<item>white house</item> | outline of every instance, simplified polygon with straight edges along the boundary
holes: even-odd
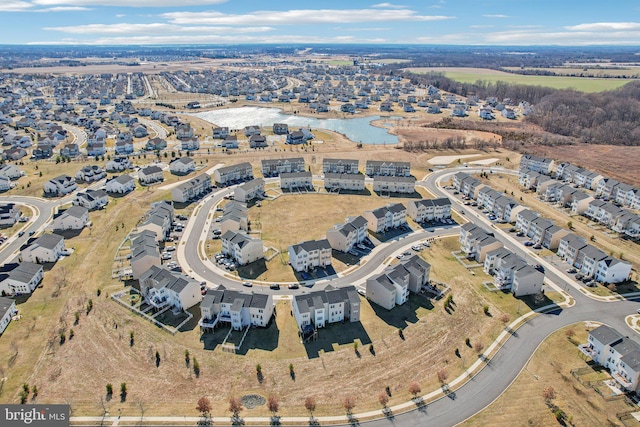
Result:
[[[108,179],[105,185],[105,189],[108,193],[121,194],[125,194],[134,190],[136,185],[134,178],[127,174],[124,174],[119,176]]]
[[[156,233],[156,239],[158,242],[163,241],[170,236],[171,226],[175,218],[174,210],[172,202],[164,200],[153,203],[150,210],[146,212],[144,220],[141,225],[136,226],[138,231],[147,230]]]
[[[21,294],[29,294],[33,292],[43,279],[44,275],[43,266],[29,262],[23,262],[18,264],[5,264],[0,270],[0,292],[3,296]]]
[[[321,267],[323,268],[331,265],[332,247],[327,239],[322,240],[317,240],[307,241],[289,246],[288,251],[289,257],[289,261],[293,269],[298,272],[308,271],[316,267]]]
[[[126,157],[115,157],[106,163],[105,168],[107,172],[120,172],[129,169],[133,169],[133,165],[130,160]]]
[[[12,319],[18,312],[16,306],[15,301],[9,298],[4,297],[0,297],[0,335],[4,332]]]
[[[22,260],[38,264],[56,262],[61,255],[64,249],[64,239],[62,236],[55,234],[44,234],[38,238],[25,248],[21,250],[20,256]]]
[[[525,168],[531,170],[544,174],[549,175],[555,163],[552,159],[546,158],[530,155],[522,155],[520,162],[520,167],[521,169]]]
[[[139,277],[140,291],[146,302],[157,310],[161,310],[168,307],[174,310],[186,310],[201,302],[202,298],[199,282],[192,278],[184,274],[171,271],[163,267],[153,266]]]
[[[410,194],[415,191],[415,177],[411,176],[397,176],[375,175],[373,178],[373,191],[381,193],[401,193]]]
[[[346,223],[334,225],[334,228],[326,232],[326,237],[331,247],[336,250],[347,253],[352,249],[354,245],[361,243],[368,235],[368,221],[362,216],[356,216],[358,217],[347,218]]]
[[[5,164],[1,166],[0,167],[0,175],[3,175],[7,177],[12,180],[19,179],[22,175],[22,173],[16,165],[12,164]]]
[[[140,183],[145,184],[150,184],[162,181],[164,180],[162,168],[156,165],[151,165],[146,167],[139,170],[138,172],[138,176]]]
[[[307,339],[310,331],[325,327],[327,324],[348,321],[352,323],[360,321],[360,299],[354,286],[349,286],[338,288],[329,285],[323,290],[302,294],[295,295],[292,302],[293,314],[300,331],[303,332],[303,339]]]
[[[89,221],[89,216],[88,209],[84,207],[76,205],[74,205],[69,208],[61,212],[58,216],[54,218],[51,224],[47,228],[51,230],[79,230],[85,227]]]
[[[11,226],[15,224],[21,216],[21,212],[19,208],[13,203],[2,203],[0,206],[0,225],[5,226]]]
[[[324,158],[323,161],[323,173],[335,173],[340,174],[344,173],[351,174],[359,174],[359,161],[356,159],[336,159]]]
[[[195,170],[195,163],[193,159],[189,157],[181,157],[170,162],[169,167],[170,172],[174,174],[182,175],[186,175]]]
[[[303,157],[299,157],[295,158],[269,159],[261,160],[261,171],[264,177],[268,177],[277,176],[282,173],[292,173],[305,171],[305,163]]]
[[[634,341],[624,336],[614,329],[606,325],[602,325],[589,332],[588,342],[579,346],[580,351],[590,358],[599,365],[609,370],[612,377],[624,390],[636,392],[640,389],[640,346]]]
[[[81,181],[86,183],[90,183],[98,181],[106,177],[106,173],[100,166],[96,165],[92,165],[90,166],[86,166],[77,172],[75,176],[76,181]]]
[[[93,210],[102,208],[108,204],[108,197],[107,193],[103,190],[92,190],[90,189],[83,192],[78,192],[75,197],[72,203],[77,206],[81,206],[89,210]]]
[[[410,171],[410,162],[397,162],[385,161],[367,160],[366,163],[365,174],[371,176],[379,175],[394,176],[403,176],[407,177],[411,176]]]
[[[44,185],[44,190],[45,194],[49,195],[62,196],[70,193],[74,191],[77,187],[75,179],[69,176],[65,175],[61,175],[48,181]]]
[[[461,228],[460,233],[460,239],[461,251],[465,253],[467,256],[484,263],[488,252],[503,247],[502,243],[495,238],[492,234],[488,234],[485,230],[469,222],[464,224]]]
[[[153,266],[160,266],[161,264],[157,240],[157,236],[154,231],[144,230],[138,233],[131,234],[130,239],[131,257],[130,262],[132,274],[132,278],[135,280],[139,279],[142,274],[147,271]]]
[[[273,296],[269,294],[265,294],[257,292],[245,292],[227,289],[221,285],[215,290],[208,290],[200,305],[201,313],[201,318],[199,325],[204,329],[213,329],[218,323],[230,323],[232,330],[240,330],[250,327],[267,327],[273,316],[274,308]]]
[[[262,239],[252,238],[242,232],[235,232],[230,230],[222,235],[222,252],[235,260],[238,265],[245,265],[255,261],[264,257]]]
[[[626,281],[630,276],[632,267],[630,263],[609,256],[599,261],[596,268],[595,280],[602,283],[618,283]]]

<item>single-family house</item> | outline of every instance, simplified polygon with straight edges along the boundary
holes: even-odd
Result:
[[[47,228],[51,230],[82,230],[89,222],[89,216],[88,209],[84,207],[76,205],[74,205],[56,215],[51,223]]]
[[[16,204],[12,203],[0,203],[0,226],[11,226],[15,224],[19,219],[21,215],[21,210]]]
[[[44,234],[32,242],[20,252],[20,257],[22,261],[26,261],[38,264],[56,262],[61,255],[64,249],[64,238],[57,234]]]
[[[163,172],[162,168],[156,165],[150,165],[143,168],[138,171],[138,177],[141,184],[147,185],[162,181],[164,180]]]
[[[115,157],[106,163],[105,168],[107,172],[121,172],[128,169],[133,169],[133,165],[130,160],[126,157]]]
[[[77,193],[72,203],[77,206],[81,206],[89,210],[93,210],[100,209],[108,204],[108,197],[105,191],[100,189],[96,190],[89,189],[85,191]]]
[[[19,263],[7,263],[0,268],[0,292],[3,297],[8,295],[31,294],[41,282],[44,276],[44,271],[42,266],[31,262],[26,261]]]
[[[185,156],[174,160],[170,162],[169,167],[170,172],[174,174],[181,175],[186,175],[195,170],[195,163],[193,159]]]
[[[122,174],[124,175],[117,176],[107,180],[105,185],[105,189],[107,193],[118,194],[127,194],[135,189],[135,180],[131,176],[127,174]]]
[[[90,183],[98,181],[106,177],[106,173],[100,166],[96,165],[85,166],[76,173],[75,178],[76,181],[81,181],[85,183]]]
[[[69,176],[65,175],[61,175],[48,181],[44,185],[44,193],[47,195],[62,196],[70,193],[74,191],[77,187],[75,179]]]
[[[5,297],[0,297],[0,335],[4,332],[13,318],[18,312],[16,307],[15,300]]]

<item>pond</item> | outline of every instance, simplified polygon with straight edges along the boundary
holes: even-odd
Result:
[[[285,123],[292,127],[308,127],[312,129],[326,129],[340,133],[355,142],[360,142],[364,144],[398,144],[398,137],[388,133],[387,129],[373,126],[370,122],[380,119],[380,116],[373,116],[345,119],[322,119],[286,114],[277,108],[249,107],[241,107],[201,112],[193,115],[218,126],[234,129],[242,129],[246,126],[256,125],[270,127],[275,123]],[[399,119],[401,117],[383,117],[388,120]],[[385,127],[393,126],[393,122],[385,122]]]

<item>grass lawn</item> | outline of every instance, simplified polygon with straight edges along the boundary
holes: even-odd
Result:
[[[411,71],[421,73],[427,73],[432,71],[443,72],[445,76],[454,80],[464,83],[475,83],[479,80],[494,83],[498,81],[513,84],[517,84],[549,87],[557,89],[566,89],[571,88],[583,92],[598,92],[616,89],[631,81],[631,79],[619,79],[559,76],[534,76],[514,74],[492,70],[472,68],[451,68],[441,67],[439,68],[418,68],[408,69]]]
[[[615,414],[633,409],[622,400],[606,401],[591,388],[583,386],[570,374],[572,369],[584,368],[589,366],[582,357],[575,344],[567,339],[566,332],[569,328],[576,333],[572,340],[576,343],[586,342],[587,332],[584,323],[579,323],[554,333],[543,342],[525,368],[504,394],[483,411],[465,422],[464,426],[507,426],[520,425],[543,426],[559,426],[550,408],[545,403],[542,392],[548,386],[554,387],[557,397],[553,402],[573,419],[570,425],[588,426],[622,425]],[[592,375],[584,376],[584,380],[594,380],[609,376],[595,370]]]

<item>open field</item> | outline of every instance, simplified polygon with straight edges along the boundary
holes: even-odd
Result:
[[[574,343],[583,343],[587,341],[587,329],[584,323],[579,323],[553,333],[542,343],[526,366],[504,394],[483,411],[465,422],[464,426],[507,426],[522,425],[554,427],[560,425],[550,408],[546,404],[543,397],[543,390],[550,385],[554,388],[557,396],[553,403],[564,411],[572,420],[570,425],[581,426],[623,426],[616,414],[634,409],[622,400],[605,401],[593,388],[584,386],[570,373],[572,369],[585,368],[589,366],[585,361]],[[585,376],[584,380],[593,380],[608,376],[594,371],[594,375]],[[566,333],[567,329],[574,332],[573,343],[568,339]]]
[[[640,78],[640,68],[636,67],[623,67],[619,68],[601,67],[583,67],[563,66],[561,67],[543,67],[539,68],[535,67],[525,67],[524,70],[536,70],[547,71],[562,75],[584,77],[622,77],[632,79]],[[504,67],[504,69],[517,71],[522,69],[519,67]]]
[[[500,81],[512,84],[517,84],[549,87],[557,89],[567,89],[571,88],[583,92],[598,92],[615,89],[620,87],[632,80],[628,79],[615,79],[557,76],[533,76],[513,74],[496,70],[476,68],[432,67],[423,67],[419,68],[409,68],[406,70],[416,73],[441,72],[447,77],[463,83],[474,83],[480,80],[493,83]]]

